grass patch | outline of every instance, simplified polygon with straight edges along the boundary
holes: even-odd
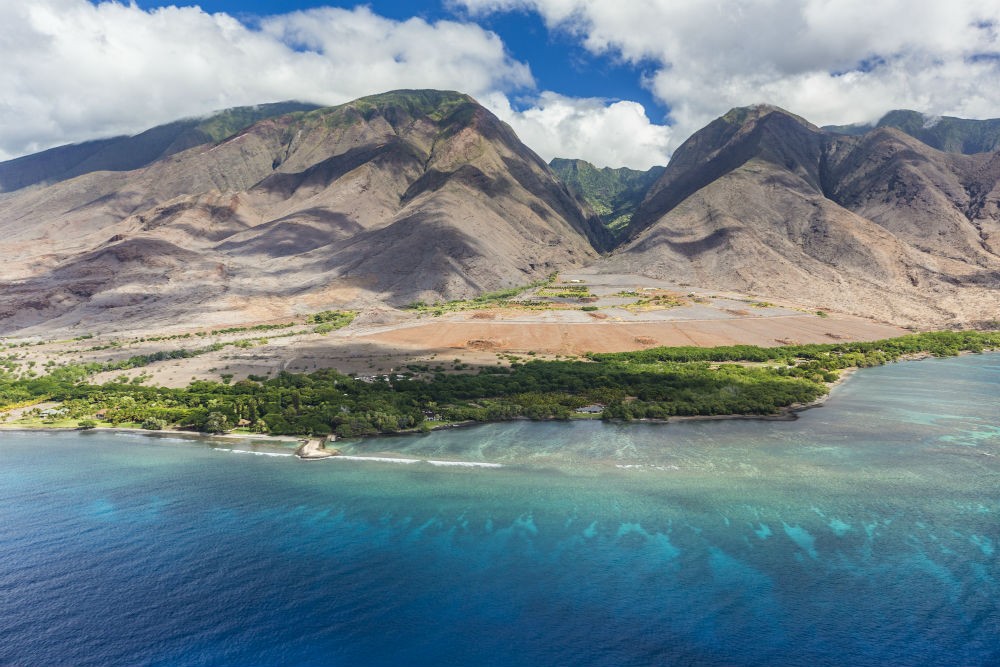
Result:
[[[548,278],[525,285],[485,293],[471,299],[455,300],[444,302],[427,303],[422,301],[414,301],[402,307],[402,309],[435,316],[439,316],[447,313],[500,307],[538,309],[544,308],[546,304],[516,299],[521,295],[530,290],[551,284],[556,279],[556,274],[552,274]]]

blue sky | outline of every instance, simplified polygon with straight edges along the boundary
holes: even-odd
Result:
[[[291,99],[338,105],[364,95],[400,88],[448,88],[470,93],[512,127],[542,158],[579,157],[603,166],[643,168],[668,162],[671,152],[694,132],[733,107],[762,103],[777,104],[819,125],[874,121],[890,110],[900,108],[972,118],[1000,117],[1000,5],[997,0],[732,0],[436,0],[348,2],[327,0],[163,2],[158,0],[35,0],[0,4],[0,160],[66,143],[135,132],[179,118],[203,115],[226,107]]]

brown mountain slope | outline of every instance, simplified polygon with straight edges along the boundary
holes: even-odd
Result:
[[[336,107],[267,119],[214,146],[198,146],[130,172],[94,172],[47,187],[19,191],[0,198],[0,230],[6,263],[0,270],[0,334],[36,325],[89,327],[106,322],[121,327],[255,319],[329,307],[456,298],[529,282],[560,268],[579,266],[596,258],[591,242],[603,242],[601,225],[501,121],[464,94],[433,91],[397,91]]]
[[[735,109],[683,143],[632,219],[631,240],[600,265],[603,272],[634,272],[693,284],[794,300],[813,308],[830,308],[907,324],[934,325],[974,324],[1000,318],[1000,158],[998,154],[960,155],[941,153],[894,129],[885,128],[860,137],[837,136],[823,132],[799,118],[772,106]]]

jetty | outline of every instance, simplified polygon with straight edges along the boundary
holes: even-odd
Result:
[[[295,455],[302,460],[317,460],[339,455],[340,451],[335,448],[328,448],[327,443],[335,441],[336,436],[330,436],[324,439],[316,438],[311,438],[305,439],[299,447],[295,450]]]

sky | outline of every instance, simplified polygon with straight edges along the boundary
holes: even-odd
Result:
[[[439,88],[467,92],[503,119],[543,158],[575,156],[602,166],[643,168],[666,163],[674,150],[691,134],[735,106],[774,103],[819,125],[873,122],[892,109],[909,108],[930,114],[978,118],[1000,117],[1000,0],[539,0],[372,0],[363,4],[325,0],[207,0],[200,2],[65,0],[0,0],[0,161],[67,143],[137,132],[162,123],[229,107],[293,99],[331,105],[399,88]]]

